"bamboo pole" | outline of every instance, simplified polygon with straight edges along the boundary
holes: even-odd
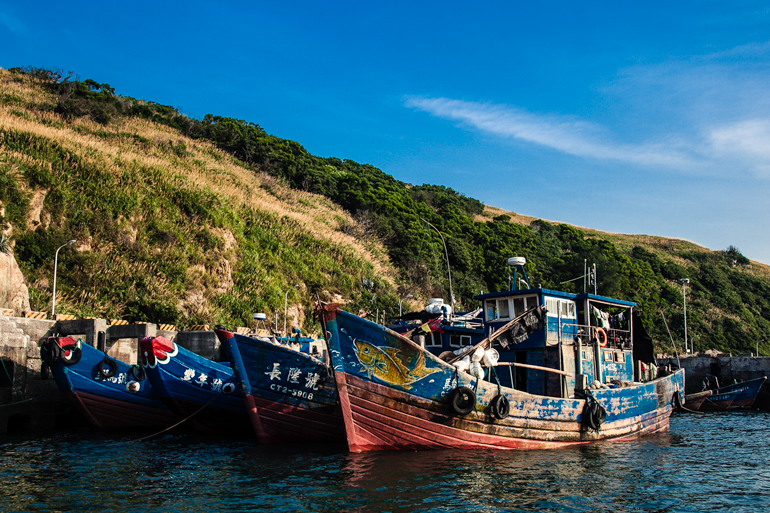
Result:
[[[525,364],[513,362],[498,362],[497,366],[512,366],[525,368],[543,371],[550,372],[562,375],[569,377],[573,377],[573,374],[563,371],[555,369],[539,366],[529,364]]]

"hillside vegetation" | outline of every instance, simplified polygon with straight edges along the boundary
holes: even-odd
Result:
[[[50,310],[55,249],[71,238],[78,242],[60,250],[57,280],[57,312],[164,323],[245,325],[251,323],[253,312],[279,313],[282,322],[285,292],[298,283],[301,289],[288,295],[289,304],[303,304],[299,317],[306,318],[316,290],[329,298],[342,296],[355,304],[362,299],[360,283],[366,278],[385,300],[394,301],[393,272],[381,245],[370,239],[356,239],[339,228],[356,224],[349,214],[322,196],[294,190],[268,174],[253,171],[210,142],[183,136],[178,130],[137,117],[119,116],[102,125],[88,116],[65,116],[56,112],[58,98],[35,77],[0,70],[0,195],[2,227],[10,236],[16,258],[29,283],[32,309]]]
[[[61,250],[68,267],[57,283],[57,306],[61,311],[167,322],[248,323],[253,311],[282,312],[283,294],[293,283],[302,283],[306,315],[312,291],[350,301],[347,309],[396,313],[399,299],[413,294],[416,308],[429,297],[451,298],[443,241],[428,223],[440,230],[446,245],[458,309],[476,308],[475,293],[509,288],[508,256],[525,256],[532,285],[581,292],[585,264],[598,266],[598,293],[638,302],[645,323],[661,349],[671,351],[671,341],[662,320],[664,315],[680,351],[684,335],[681,278],[688,278],[687,333],[697,349],[752,351],[759,339],[770,340],[770,273],[767,266],[747,260],[736,247],[713,252],[684,241],[656,237],[611,234],[538,220],[495,209],[443,186],[404,184],[371,165],[310,155],[300,144],[267,134],[258,124],[210,115],[196,121],[169,107],[117,95],[112,87],[91,80],[79,81],[48,70],[26,69],[0,73],[0,197],[3,227],[10,234],[16,256],[30,282],[34,302],[41,309],[51,302],[52,256],[59,245],[74,237],[79,244]],[[770,353],[770,342],[762,342],[760,353]]]

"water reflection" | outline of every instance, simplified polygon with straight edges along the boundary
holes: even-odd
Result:
[[[763,511],[770,500],[770,472],[767,465],[770,415],[758,413],[673,417],[670,432],[620,443],[601,443],[551,451],[440,451],[348,454],[343,446],[293,444],[261,446],[252,438],[205,437],[189,433],[173,434],[143,441],[85,430],[32,439],[4,438],[0,442],[0,511],[132,511],[138,508],[154,511],[444,511],[583,511],[641,512],[662,511]]]

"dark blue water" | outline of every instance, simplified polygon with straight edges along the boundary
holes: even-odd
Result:
[[[646,437],[632,442],[606,443],[549,451],[449,451],[349,454],[342,447],[295,445],[261,446],[250,438],[206,437],[186,432],[138,441],[127,435],[108,435],[87,429],[44,436],[0,438],[0,510],[5,511],[344,511],[446,511],[673,512],[706,511],[755,512],[770,510],[770,414],[752,412],[673,416],[669,433]]]

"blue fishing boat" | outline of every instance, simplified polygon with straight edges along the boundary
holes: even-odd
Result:
[[[156,394],[167,407],[181,417],[189,422],[199,431],[226,433],[242,433],[250,431],[251,427],[246,411],[239,383],[228,363],[219,363],[200,356],[162,337],[146,337],[140,340],[140,348],[142,367]]]
[[[751,409],[761,389],[767,378],[766,375],[762,377],[747,381],[717,388],[711,392],[699,406],[698,411],[720,411],[746,409]]]
[[[110,357],[101,351],[72,337],[53,337],[47,338],[41,347],[41,359],[49,368],[60,390],[70,398],[75,406],[93,426],[100,428],[125,429],[155,428],[160,429],[170,427],[181,420],[177,415],[167,408],[155,394],[149,381],[145,380],[140,366],[130,365]]]
[[[319,358],[265,337],[250,337],[218,328],[216,332],[230,361],[233,372],[240,382],[247,412],[258,439],[262,443],[285,442],[317,442],[322,441],[343,442],[345,436],[336,388],[330,366]]]
[[[349,448],[353,452],[394,449],[471,448],[529,449],[558,447],[601,440],[620,440],[667,429],[675,403],[680,403],[684,389],[684,370],[669,373],[655,365],[651,342],[633,311],[634,303],[586,293],[573,294],[539,288],[528,288],[476,296],[484,305],[486,338],[465,354],[442,359],[394,331],[351,314],[332,304],[320,307],[335,374]]]

